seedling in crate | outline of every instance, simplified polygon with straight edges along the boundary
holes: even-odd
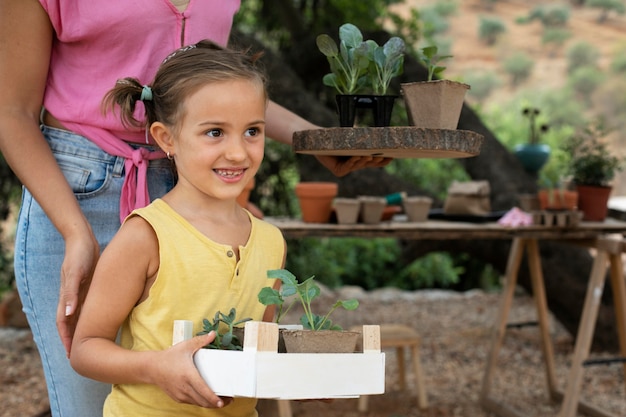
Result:
[[[207,319],[203,319],[203,331],[197,333],[197,335],[203,335],[215,331],[216,335],[215,339],[208,345],[204,347],[210,349],[233,350],[242,350],[243,342],[234,332],[242,327],[237,328],[237,326],[253,319],[250,318],[245,318],[240,320],[236,320],[236,309],[232,308],[227,316],[219,311],[215,315],[212,322]],[[220,323],[226,324],[228,331],[220,333]]]
[[[304,328],[315,331],[320,330],[342,330],[341,326],[332,323],[329,317],[336,309],[340,307],[349,310],[355,310],[359,305],[358,300],[354,299],[337,301],[324,316],[313,314],[311,303],[321,292],[320,288],[316,283],[313,276],[300,283],[294,275],[289,271],[285,269],[271,270],[266,273],[269,279],[280,279],[282,283],[280,291],[270,287],[263,288],[259,293],[258,297],[260,302],[267,306],[272,305],[276,305],[278,309],[276,320],[277,324],[291,308],[296,301],[300,301],[304,311],[300,321]]]

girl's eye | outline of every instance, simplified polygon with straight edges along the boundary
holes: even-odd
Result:
[[[223,133],[221,129],[210,129],[206,134],[211,137],[218,137],[222,136]]]
[[[249,128],[246,132],[246,136],[257,136],[259,133],[259,129],[257,128]]]

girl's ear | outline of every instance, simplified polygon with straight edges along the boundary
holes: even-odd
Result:
[[[154,122],[150,127],[150,133],[156,142],[163,151],[172,155],[174,154],[174,142],[172,133],[170,129],[161,122]]]

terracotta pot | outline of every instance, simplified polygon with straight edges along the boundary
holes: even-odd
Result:
[[[255,185],[255,178],[253,177],[246,185],[244,189],[241,194],[237,197],[237,201],[240,206],[246,208],[248,204],[250,194]]]
[[[381,221],[387,221],[392,220],[395,215],[400,213],[402,211],[402,207],[398,205],[387,205],[384,209],[382,214],[381,217]]]
[[[323,330],[316,331],[308,330],[283,330],[282,333],[287,353],[354,353],[360,333],[351,331]]]
[[[357,223],[360,210],[360,203],[358,199],[354,198],[336,198],[334,201],[334,208],[336,213],[337,219],[338,224],[353,224]]]
[[[376,224],[380,222],[384,211],[387,205],[387,201],[385,197],[367,196],[359,196],[358,198],[361,204],[361,219],[363,223],[370,224]]]
[[[311,223],[327,223],[330,218],[332,210],[332,203],[338,192],[338,184],[329,182],[303,182],[296,184],[295,192],[299,200],[303,221]]]
[[[608,202],[612,189],[611,187],[578,185],[576,187],[579,199],[578,204],[579,209],[583,212],[583,220],[590,221],[604,221],[608,213]]]
[[[446,129],[455,130],[457,127],[466,92],[471,87],[467,84],[446,80],[436,80],[434,81],[427,81],[407,83],[401,83],[401,90],[406,104],[408,120],[411,125],[422,128],[437,129]]]
[[[423,196],[410,196],[412,197],[407,197],[403,200],[403,204],[404,210],[408,217],[408,220],[412,222],[425,222],[428,218],[429,211],[433,201],[432,198],[427,197]]]
[[[577,210],[579,197],[578,192],[558,189],[550,189],[546,190],[540,190],[538,194],[540,210],[570,210],[568,211]]]

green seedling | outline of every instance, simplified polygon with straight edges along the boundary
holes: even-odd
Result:
[[[243,348],[242,342],[234,332],[237,326],[253,319],[250,318],[245,318],[240,320],[236,320],[236,309],[232,308],[227,316],[219,311],[215,315],[212,322],[207,319],[203,319],[203,330],[197,333],[198,336],[210,333],[211,331],[215,331],[216,335],[215,339],[208,345],[204,347],[210,349],[233,350],[242,350]],[[220,332],[220,324],[224,324],[227,328],[227,332]]]
[[[346,300],[340,300],[333,304],[328,312],[324,316],[313,313],[311,304],[314,299],[319,296],[321,292],[320,288],[316,283],[313,276],[300,283],[294,275],[289,271],[285,269],[280,269],[276,270],[270,270],[266,273],[269,279],[280,279],[282,284],[280,291],[270,287],[265,287],[259,292],[258,299],[265,306],[276,305],[278,309],[276,319],[276,323],[281,323],[279,322],[298,300],[299,300],[305,312],[301,317],[300,321],[304,328],[315,331],[320,330],[342,330],[341,326],[332,323],[329,317],[336,309],[340,307],[349,310],[355,310],[359,305],[358,300],[354,299]]]

